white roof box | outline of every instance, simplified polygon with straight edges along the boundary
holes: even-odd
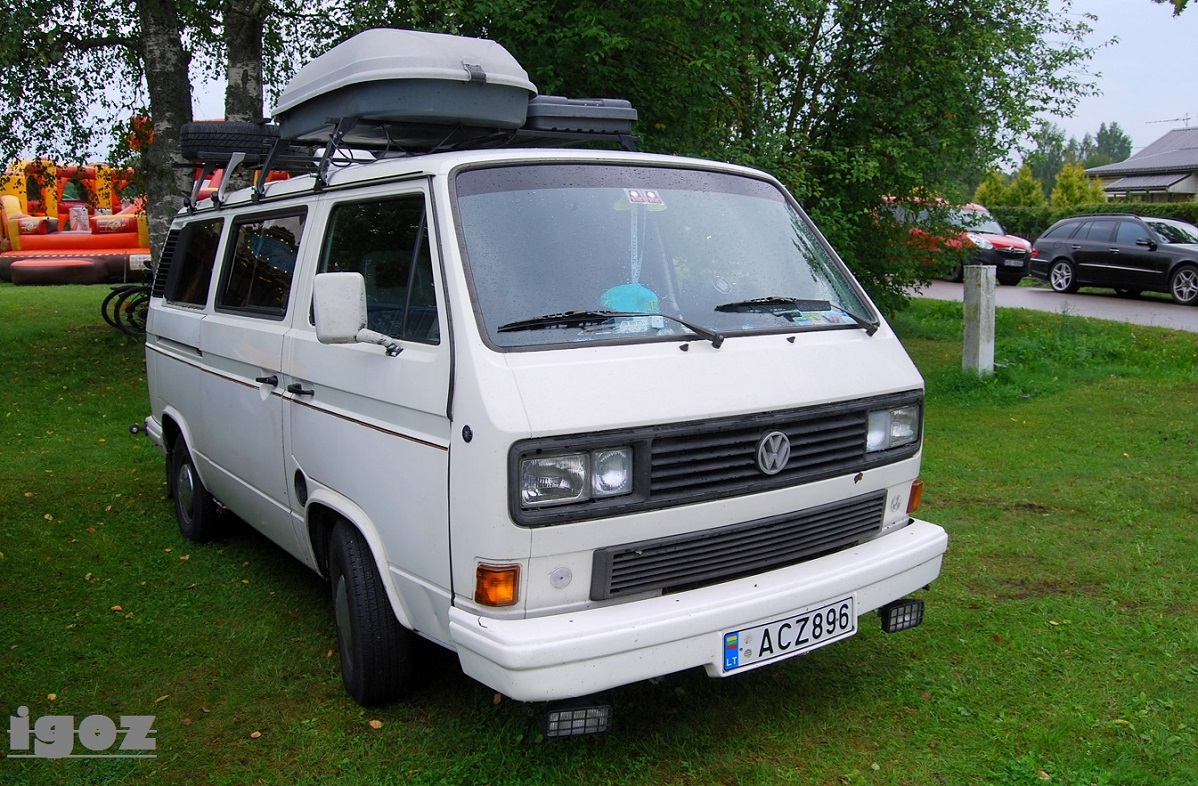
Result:
[[[515,129],[525,125],[529,99],[538,93],[525,71],[506,49],[490,40],[397,29],[373,29],[354,36],[303,66],[281,94],[273,113],[284,139],[317,144],[328,140],[341,118],[355,118],[363,124],[357,135],[366,143],[386,140],[386,124],[489,129]],[[343,141],[354,144],[353,131]]]

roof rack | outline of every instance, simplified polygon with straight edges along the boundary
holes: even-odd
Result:
[[[361,162],[361,151],[374,158],[424,155],[444,151],[599,144],[614,144],[630,152],[637,148],[631,129],[638,112],[623,99],[538,96],[526,73],[505,49],[489,40],[404,30],[375,29],[357,35],[303,66],[280,96],[273,123],[219,125],[215,123],[186,124],[182,130],[184,157],[202,168],[198,182],[223,167],[227,173],[213,199],[218,204],[225,199],[224,185],[237,167],[250,167],[258,172],[251,199],[262,200],[269,174],[278,171],[315,173],[314,191],[327,187],[330,168],[335,164]],[[200,191],[197,185],[188,204],[193,211]]]

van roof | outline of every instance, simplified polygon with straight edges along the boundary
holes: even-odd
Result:
[[[592,150],[569,148],[517,148],[513,149],[474,149],[433,153],[418,156],[372,157],[359,160],[349,165],[331,167],[322,180],[316,172],[294,174],[288,179],[273,181],[227,193],[214,194],[212,198],[197,201],[194,206],[184,209],[190,212],[205,212],[225,206],[289,199],[317,192],[347,189],[400,181],[449,175],[459,167],[495,164],[525,164],[567,162],[677,168],[700,168],[763,179],[777,184],[776,178],[760,170],[723,162],[678,156],[618,150]]]

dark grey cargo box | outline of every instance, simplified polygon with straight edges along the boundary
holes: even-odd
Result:
[[[501,45],[489,40],[397,29],[375,29],[358,34],[305,65],[285,88],[273,113],[284,139],[305,143],[327,142],[341,118],[356,118],[362,125],[345,136],[346,144],[383,144],[435,138],[447,129],[518,129],[526,122],[530,98],[537,92],[523,68]]]
[[[573,132],[630,134],[632,124],[637,118],[637,112],[626,99],[594,98],[573,99],[560,96],[538,96],[531,99],[528,106],[525,129],[531,131]]]

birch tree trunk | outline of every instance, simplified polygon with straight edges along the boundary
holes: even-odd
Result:
[[[180,153],[180,127],[192,119],[191,88],[189,75],[190,55],[182,44],[179,16],[174,0],[138,0],[137,6],[141,27],[141,54],[149,96],[149,107],[154,126],[154,139],[143,152],[143,175],[146,191],[146,207],[153,257],[157,264],[171,219],[183,204],[190,188],[193,175],[190,169],[179,165],[184,163]]]

